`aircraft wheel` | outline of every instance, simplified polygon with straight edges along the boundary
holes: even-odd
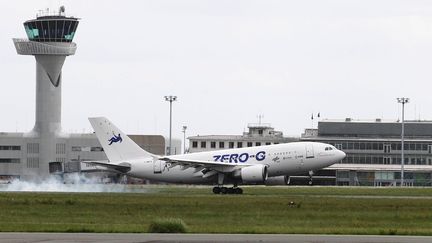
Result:
[[[311,180],[307,183],[310,185],[314,184],[313,183],[313,181]]]
[[[220,192],[223,194],[226,194],[228,192],[228,188],[224,187],[222,187]]]
[[[213,193],[216,194],[220,194],[221,190],[221,188],[219,187],[214,187],[213,189]]]
[[[243,190],[240,188],[234,188],[234,193],[237,194],[243,194]]]
[[[233,188],[227,188],[227,193],[230,194],[234,194],[235,193],[235,189]]]

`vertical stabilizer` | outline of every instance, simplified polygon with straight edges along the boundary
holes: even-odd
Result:
[[[94,118],[88,118],[95,132],[97,137],[103,148],[110,162],[117,162],[124,161],[130,159],[145,157],[152,157],[152,154],[144,150],[140,147],[125,134],[121,131],[112,123],[108,119],[104,117],[98,117]]]

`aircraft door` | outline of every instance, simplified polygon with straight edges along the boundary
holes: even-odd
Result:
[[[155,159],[153,163],[154,163],[153,166],[154,170],[154,174],[158,174],[162,172],[162,161],[160,160]]]
[[[306,144],[306,156],[307,160],[309,158],[314,158],[314,155],[313,144]]]
[[[294,157],[296,161],[297,170],[300,172],[300,170],[301,172],[304,165],[304,156],[303,154],[299,155],[298,155],[297,151],[294,151]]]

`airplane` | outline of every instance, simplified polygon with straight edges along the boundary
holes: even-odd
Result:
[[[216,194],[242,194],[243,190],[238,185],[256,184],[277,185],[287,185],[290,175],[314,171],[331,165],[340,161],[346,157],[345,153],[328,144],[316,142],[296,142],[261,146],[184,154],[179,155],[161,156],[150,153],[140,147],[105,117],[88,118],[109,161],[84,161],[90,164],[102,167],[134,177],[163,182],[189,184],[210,184],[215,185],[212,191]],[[224,187],[223,184],[234,184],[231,188]]]

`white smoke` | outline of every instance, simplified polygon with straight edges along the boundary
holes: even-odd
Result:
[[[46,179],[37,182],[27,181],[14,180],[6,184],[0,185],[0,191],[19,192],[129,192],[127,185],[123,184],[104,184],[100,182],[100,179],[96,178],[89,178],[85,176],[75,173],[69,175],[65,179],[57,177],[49,177]]]

